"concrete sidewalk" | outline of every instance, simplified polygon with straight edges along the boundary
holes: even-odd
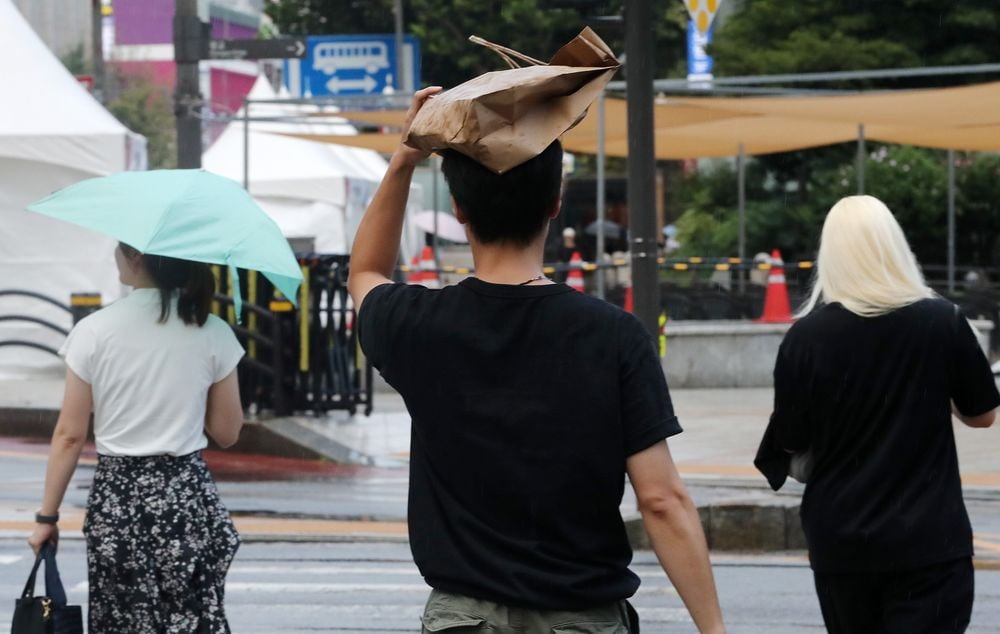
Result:
[[[674,390],[671,396],[685,432],[669,440],[672,455],[701,512],[709,543],[718,550],[780,550],[804,548],[796,510],[803,486],[790,480],[779,494],[772,492],[751,464],[771,409],[773,391],[765,388]],[[364,503],[369,490],[360,493],[353,508],[377,508],[377,512],[360,512],[350,518],[319,512],[320,503],[298,504],[292,499],[275,509],[234,508],[241,533],[251,539],[405,539],[405,469],[409,456],[410,420],[400,395],[381,390],[375,394],[375,408],[371,417],[335,412],[323,418],[295,417],[251,423],[245,436],[256,439],[251,453],[265,449],[279,453],[291,447],[310,456],[355,465],[360,469],[388,470],[401,474],[391,492],[372,490],[370,503]],[[987,560],[1000,564],[1000,476],[1000,430],[973,430],[957,424],[955,430],[966,496],[976,531],[981,564]],[[62,378],[52,375],[0,381],[0,436],[52,425],[61,399]],[[629,488],[621,510],[630,523],[634,542],[642,547],[645,538]],[[0,497],[0,532],[25,530],[13,517],[5,517]],[[70,531],[80,519],[68,516]],[[392,502],[378,506],[378,498]]]

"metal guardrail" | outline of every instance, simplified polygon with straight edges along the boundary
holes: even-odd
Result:
[[[69,304],[65,304],[49,296],[33,291],[18,289],[0,290],[0,297],[23,297],[41,301],[70,313],[73,325],[88,314],[100,308],[101,301],[99,294],[89,293],[72,293]],[[26,314],[2,314],[0,318],[0,322],[16,322],[33,323],[58,333],[65,337],[70,333],[67,329],[46,319]],[[0,347],[22,347],[36,349],[58,357],[58,350],[48,345],[39,342],[17,339],[0,340]]]
[[[301,254],[299,260],[304,279],[297,308],[262,276],[250,271],[241,276],[244,316],[242,324],[237,322],[226,275],[216,275],[223,292],[216,296],[215,312],[228,320],[247,352],[239,367],[239,380],[245,408],[257,411],[270,410],[276,415],[287,415],[297,412],[323,413],[333,410],[346,410],[352,414],[362,409],[366,415],[371,413],[373,404],[373,369],[361,353],[355,328],[355,313],[347,291],[348,256]]]

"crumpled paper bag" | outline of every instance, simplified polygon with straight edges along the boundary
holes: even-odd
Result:
[[[493,49],[511,65],[511,69],[486,73],[430,98],[417,114],[403,142],[429,152],[451,148],[468,156],[497,173],[502,173],[538,155],[550,144],[579,122],[620,66],[610,49],[593,30],[588,27],[557,51],[547,64],[512,50],[472,36],[470,40]],[[513,58],[517,58],[532,65],[519,68]]]

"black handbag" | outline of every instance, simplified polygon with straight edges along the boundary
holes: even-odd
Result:
[[[40,549],[22,595],[15,603],[11,634],[83,634],[82,612],[80,606],[69,606],[61,579],[55,562],[55,546],[48,542]],[[34,595],[37,570],[44,559],[45,565],[45,596],[39,597]]]

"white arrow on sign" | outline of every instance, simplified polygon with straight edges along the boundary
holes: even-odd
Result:
[[[295,55],[299,58],[304,57],[305,52],[306,48],[305,40],[300,39],[295,41]]]
[[[362,79],[350,80],[334,77],[329,80],[326,85],[330,92],[334,94],[344,90],[362,90],[366,93],[369,93],[377,87],[377,81],[370,76],[366,76]]]

